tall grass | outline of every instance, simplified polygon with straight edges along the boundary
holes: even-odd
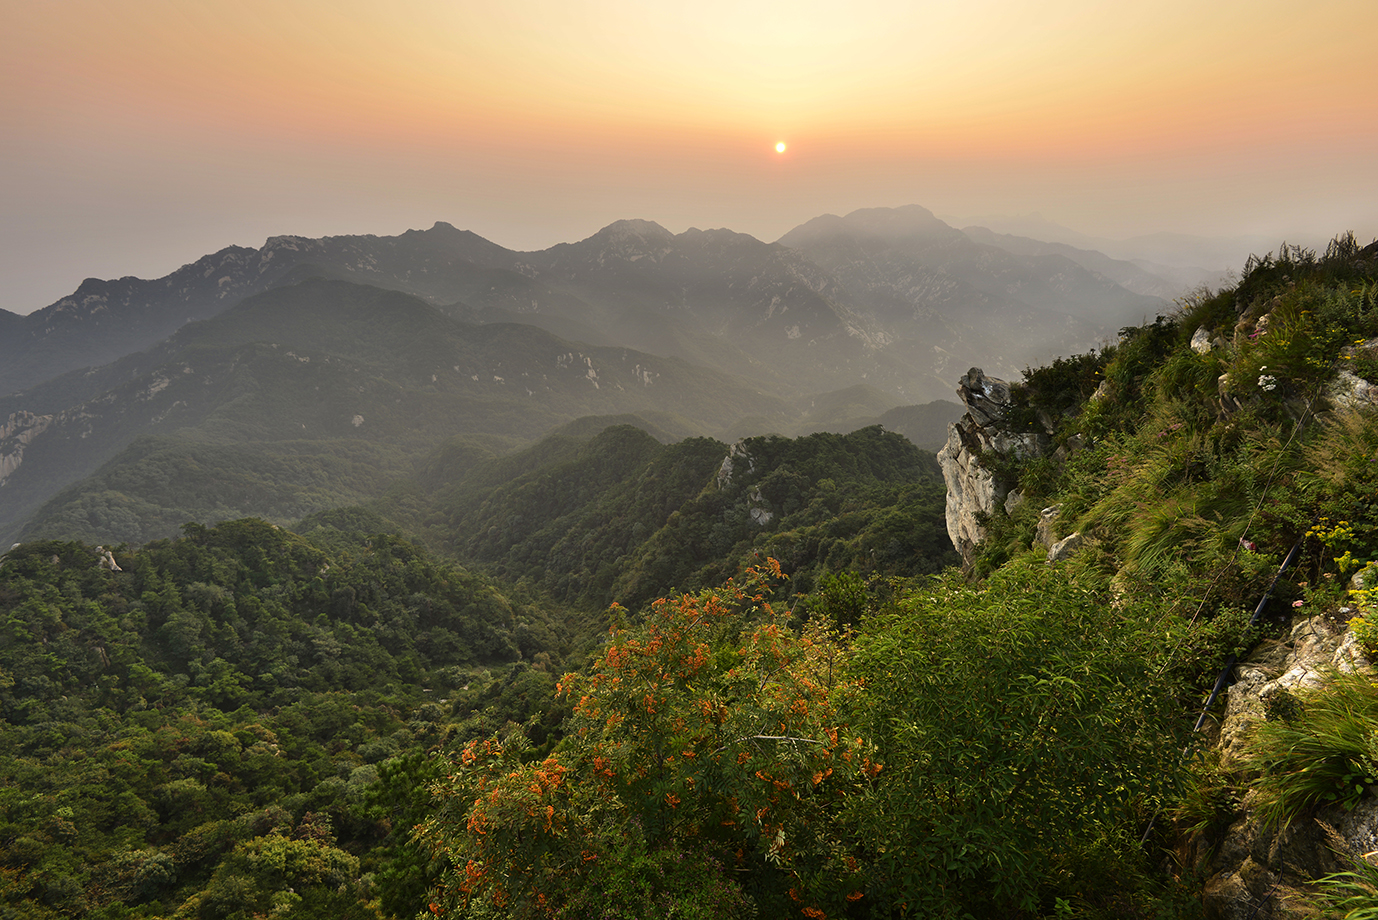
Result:
[[[1378,781],[1378,686],[1363,673],[1334,673],[1323,688],[1297,696],[1299,704],[1288,715],[1256,723],[1243,764],[1259,774],[1251,785],[1256,790],[1259,816],[1269,823],[1285,825],[1311,808],[1328,805],[1353,806],[1364,793]]]
[[[1329,875],[1318,880],[1318,889],[1315,900],[1326,916],[1343,918],[1343,920],[1378,920],[1378,869],[1362,858],[1354,858],[1354,870]]]

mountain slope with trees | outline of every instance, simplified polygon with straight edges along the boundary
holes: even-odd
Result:
[[[943,487],[935,459],[901,436],[873,426],[844,435],[822,433],[794,439],[760,435],[729,446],[703,437],[663,445],[636,426],[609,426],[587,440],[559,434],[520,453],[470,466],[454,482],[437,482],[430,498],[378,505],[385,514],[410,523],[437,549],[500,578],[536,585],[562,602],[600,609],[615,601],[634,610],[673,587],[690,588],[716,584],[757,557],[774,556],[794,574],[790,594],[808,593],[821,575],[844,568],[867,577],[910,576],[938,571],[956,560],[941,529]]]
[[[424,755],[456,731],[463,736],[536,717],[551,727],[559,711],[544,708],[553,687],[552,662],[564,661],[575,639],[558,613],[510,600],[482,579],[432,560],[408,541],[381,533],[334,540],[330,551],[261,521],[241,521],[210,528],[189,524],[182,538],[108,556],[85,544],[30,542],[0,558],[0,854],[0,900],[7,915],[28,917],[231,916],[265,913],[363,918],[415,913],[418,890],[404,816],[426,774]],[[340,533],[318,521],[318,536]]]
[[[526,325],[460,323],[409,295],[346,283],[315,280],[267,292],[209,321],[189,325],[159,347],[91,372],[68,374],[9,401],[21,422],[1,445],[11,462],[0,485],[0,523],[11,536],[37,511],[22,535],[138,542],[170,535],[188,518],[219,520],[253,514],[285,521],[377,495],[431,447],[459,433],[510,449],[579,416],[643,411],[696,433],[720,430],[745,415],[788,418],[795,414],[784,403],[718,373],[622,348],[597,348],[569,343]]]
[[[562,746],[534,759],[516,730],[456,750],[420,838],[447,866],[435,903],[469,916],[570,917],[597,903],[611,915],[1036,917],[1293,916],[1378,907],[1362,832],[1331,834],[1332,855],[1303,861],[1352,869],[1349,876],[1299,878],[1287,846],[1312,839],[1280,830],[1277,824],[1376,812],[1365,738],[1378,729],[1378,686],[1367,671],[1333,685],[1306,683],[1279,697],[1241,743],[1252,753],[1240,762],[1213,761],[1211,734],[1191,731],[1218,668],[1301,617],[1351,617],[1356,642],[1378,652],[1371,588],[1346,582],[1378,554],[1371,504],[1378,477],[1378,250],[1342,236],[1323,255],[1291,248],[1249,263],[1238,287],[1192,300],[1179,314],[1127,330],[1117,345],[1029,370],[999,424],[1046,438],[1048,450],[982,459],[1023,501],[991,515],[971,571],[876,591],[842,576],[821,580],[804,628],[789,628],[773,563],[763,563],[720,587],[673,594],[619,629],[590,667],[560,680],[573,709]],[[1264,888],[1200,889],[1226,851],[1254,845],[1220,836],[1259,821],[1252,865]],[[1046,541],[1077,532],[1081,548],[1050,562]],[[1271,596],[1255,629],[1247,611]]]
[[[423,911],[468,917],[683,916],[1098,918],[1280,916],[1374,906],[1368,865],[1342,817],[1378,813],[1371,764],[1378,694],[1369,671],[1280,693],[1230,743],[1245,756],[1229,759],[1209,730],[1227,705],[1218,699],[1192,730],[1222,664],[1288,639],[1299,618],[1349,619],[1350,648],[1378,654],[1371,584],[1378,552],[1378,249],[1342,236],[1323,254],[1292,248],[1248,262],[1237,286],[1192,298],[1175,314],[1125,329],[1114,345],[1028,369],[994,425],[1041,448],[975,458],[1012,501],[994,506],[968,569],[947,568],[935,461],[879,427],[799,438],[679,439],[673,423],[582,421],[516,452],[498,436],[446,432],[407,480],[363,507],[313,514],[290,532],[258,520],[186,528],[182,538],[131,550],[57,541],[28,541],[0,560],[1,899],[19,917],[407,917]],[[1214,884],[1246,829],[1260,848],[1239,887]],[[1286,855],[1317,818],[1336,829],[1330,848],[1301,862]],[[397,519],[473,567],[437,561],[386,521]],[[1050,561],[1047,543],[1075,533],[1080,547]],[[1356,874],[1318,881],[1326,866]]]

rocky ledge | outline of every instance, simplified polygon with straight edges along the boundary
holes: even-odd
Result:
[[[1005,511],[1010,497],[1010,485],[1002,481],[989,466],[991,458],[999,456],[1027,456],[1041,454],[1047,447],[1047,436],[1040,433],[1012,433],[1002,428],[1001,423],[1010,405],[1010,388],[1006,381],[985,375],[981,368],[971,368],[960,380],[956,392],[968,411],[961,419],[949,426],[948,440],[936,455],[946,483],[946,524],[950,539],[966,565],[971,562],[976,547],[985,537],[984,523],[994,514]]]

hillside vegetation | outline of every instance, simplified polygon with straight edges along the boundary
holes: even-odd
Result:
[[[418,532],[439,550],[502,579],[534,584],[560,602],[603,610],[614,600],[634,610],[668,589],[714,586],[755,560],[771,555],[794,574],[789,594],[808,593],[821,575],[846,569],[865,576],[909,576],[938,571],[956,560],[942,528],[943,485],[936,460],[901,436],[872,426],[846,435],[819,433],[794,440],[770,435],[745,439],[731,447],[707,438],[691,438],[664,446],[638,427],[619,424],[586,439],[562,433],[518,453],[472,465],[451,480],[435,482],[431,496],[379,506],[400,520],[416,519]]]
[[[90,545],[37,541],[11,550],[0,565],[0,864],[0,900],[7,917],[217,917],[280,914],[377,917],[376,899],[406,917],[423,889],[407,882],[408,858],[399,855],[410,824],[393,814],[413,808],[426,750],[509,721],[553,725],[559,713],[546,707],[554,678],[548,671],[570,649],[571,631],[550,609],[514,603],[478,577],[432,561],[406,540],[381,534],[344,540],[336,528],[315,528],[336,538],[329,551],[263,522],[242,521],[210,529],[189,524],[183,538],[109,556],[122,571],[112,571]]]
[[[844,577],[821,583],[805,627],[791,630],[769,565],[719,588],[674,595],[619,631],[587,671],[562,678],[561,691],[574,706],[563,745],[543,759],[530,757],[523,734],[512,729],[458,751],[421,837],[450,865],[436,904],[472,916],[579,916],[595,903],[605,916],[732,916],[1115,917],[1191,915],[1200,911],[1198,866],[1175,861],[1172,847],[1198,816],[1203,794],[1191,725],[1220,664],[1259,640],[1247,617],[1292,545],[1301,539],[1301,562],[1276,589],[1262,629],[1279,629],[1293,613],[1332,613],[1348,601],[1345,578],[1378,550],[1371,503],[1378,481],[1378,425],[1362,382],[1376,377],[1378,250],[1341,237],[1324,255],[1293,249],[1249,263],[1237,288],[1193,297],[1178,314],[1126,331],[1117,345],[1029,371],[1004,422],[1015,431],[1041,431],[1051,444],[1042,456],[986,458],[992,469],[1025,497],[1010,515],[994,514],[970,581],[956,574],[871,592]],[[1083,534],[1083,551],[1053,567],[1033,544],[1041,509],[1056,505],[1058,535]],[[1375,780],[1353,745],[1326,774],[1365,788]],[[1303,756],[1266,769],[1277,789],[1277,777],[1317,768]]]
[[[1302,614],[1360,614],[1356,630],[1373,642],[1370,593],[1351,594],[1347,577],[1378,555],[1378,421],[1365,381],[1378,382],[1378,250],[1341,237],[1322,255],[1292,248],[1249,262],[1237,287],[1192,297],[1174,315],[1125,330],[1117,344],[1027,371],[1001,424],[1045,441],[1046,451],[981,459],[1022,501],[994,513],[970,570],[951,567],[933,458],[881,429],[723,444],[699,437],[665,444],[638,426],[578,426],[504,457],[476,442],[450,441],[419,465],[415,480],[366,506],[309,517],[289,533],[256,520],[187,528],[181,539],[113,553],[114,572],[94,546],[50,541],[23,544],[0,563],[0,681],[5,779],[0,787],[0,903],[16,917],[677,917],[1163,918],[1202,916],[1201,879],[1182,842],[1229,826],[1250,787],[1280,821],[1298,820],[1326,801],[1369,802],[1378,710],[1299,693],[1242,767],[1210,767],[1209,735],[1190,731],[1219,666]],[[1039,527],[1086,541],[1071,557],[1049,565]],[[1296,543],[1302,547],[1254,629],[1248,614]],[[1368,701],[1374,686],[1363,674],[1329,694]],[[1351,744],[1325,746],[1341,709]],[[395,532],[396,520],[462,569]]]

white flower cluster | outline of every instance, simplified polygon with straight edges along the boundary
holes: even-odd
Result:
[[[1275,376],[1268,374],[1263,374],[1259,376],[1257,383],[1260,388],[1266,392],[1270,392],[1276,389],[1277,385],[1277,380]],[[1268,366],[1262,365],[1259,370],[1266,370]]]

